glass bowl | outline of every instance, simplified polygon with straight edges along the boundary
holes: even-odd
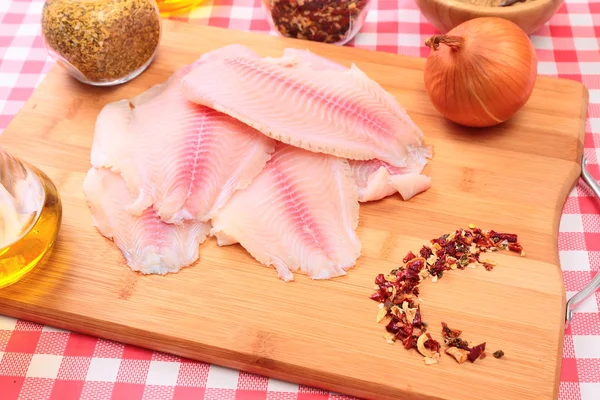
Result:
[[[19,281],[34,268],[47,258],[53,246],[60,228],[62,219],[62,203],[58,190],[48,176],[39,169],[12,156],[0,148],[0,288],[11,285]]]
[[[344,45],[354,38],[363,26],[366,17],[371,4],[371,0],[262,0],[263,8],[266,12],[270,27],[281,36],[339,45]]]

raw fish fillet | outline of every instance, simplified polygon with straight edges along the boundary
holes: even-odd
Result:
[[[379,160],[349,160],[358,188],[358,198],[360,202],[367,202],[381,199],[399,192],[404,200],[408,200],[417,194],[429,189],[431,182],[431,178],[421,174],[426,162],[422,159],[414,159],[405,167],[396,167]],[[286,48],[281,58],[270,58],[269,61],[290,68],[307,68],[315,70],[327,70],[338,71],[347,70],[344,66],[306,50]],[[433,155],[429,151],[425,156],[429,158]],[[414,122],[410,121],[415,127]]]
[[[221,246],[238,242],[256,259],[264,265],[275,267],[279,277],[286,281],[293,280],[293,272],[298,270],[314,279],[326,279],[344,275],[348,269],[354,266],[361,252],[361,244],[355,231],[358,225],[359,211],[356,188],[347,160],[333,156],[317,153],[278,143],[275,152],[261,173],[255,178],[250,186],[235,193],[231,199],[212,221],[213,228],[210,233],[216,236]]]
[[[312,70],[334,70],[343,71],[348,69],[344,66],[325,57],[320,56],[307,49],[285,48],[281,57],[276,58],[272,57],[265,57],[270,62],[275,63],[285,67],[304,68]],[[400,108],[403,108],[399,105]]]
[[[105,105],[97,119],[91,158],[94,167],[107,167],[121,174],[134,196],[132,203],[127,207],[127,211],[138,216],[152,204],[162,221],[173,223],[194,219],[207,222],[226,203],[234,191],[247,186],[262,169],[274,149],[274,141],[240,121],[207,107],[190,102],[183,97],[180,91],[180,80],[188,72],[205,61],[214,61],[228,54],[242,52],[245,48],[239,45],[233,45],[205,54],[196,62],[179,70],[165,83],[153,87],[133,99],[118,101]],[[243,54],[247,56],[254,54],[249,50]]]
[[[199,257],[199,246],[205,239],[210,230],[210,224],[205,222],[190,222],[179,225],[169,224],[162,222],[153,209],[149,208],[142,212],[140,216],[135,216],[125,211],[125,206],[133,200],[124,181],[119,174],[104,168],[99,169],[91,168],[84,179],[83,190],[92,213],[94,224],[100,233],[107,238],[113,240],[124,256],[129,267],[134,271],[138,271],[144,274],[164,274],[177,272],[182,268],[193,264]]]
[[[423,142],[423,134],[393,97],[354,65],[347,69],[339,70],[300,68],[290,68],[267,58],[241,55],[222,58],[218,60],[201,63],[182,79],[182,88],[186,98],[196,103],[208,106],[238,119],[279,141],[308,150],[356,160],[380,159],[398,167],[407,166],[415,160],[422,162],[431,151]]]
[[[431,185],[431,178],[422,174],[413,172],[408,168],[404,168],[394,167],[384,162],[378,160],[362,161],[348,160],[358,188],[358,197],[359,201],[364,202],[379,200],[392,195],[398,192],[404,200],[408,200],[417,194],[429,189]]]

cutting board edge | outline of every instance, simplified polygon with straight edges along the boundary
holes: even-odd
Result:
[[[561,271],[558,243],[558,237],[563,209],[570,193],[577,186],[582,169],[582,160],[584,149],[585,131],[587,111],[589,103],[589,91],[586,86],[579,82],[571,80],[569,80],[582,90],[582,95],[583,99],[580,110],[578,140],[577,153],[577,159],[573,162],[569,177],[563,186],[562,191],[557,197],[557,203],[553,223],[553,235],[554,239],[553,242],[555,257],[555,264]],[[560,320],[558,324],[560,334],[556,357],[557,363],[555,370],[555,381],[553,390],[555,400],[559,397],[561,371],[564,341],[564,337],[566,310],[566,290],[563,279],[563,289],[561,292],[561,302],[563,309]]]
[[[104,321],[91,317],[73,313],[69,319],[64,318],[64,312],[59,319],[52,316],[53,310],[48,309],[45,315],[40,314],[40,306],[20,303],[0,302],[0,309],[4,315],[90,336],[98,337],[120,343],[165,353],[200,362],[212,364],[278,379],[364,399],[395,400],[409,396],[411,400],[445,400],[441,397],[425,395],[415,392],[383,386],[354,378],[350,381],[346,375],[338,375],[330,372],[316,371],[307,367],[262,357],[254,354],[247,354],[214,346],[201,344],[207,349],[198,349],[200,343],[181,339],[176,345],[170,343],[172,339],[163,334],[151,332],[155,337],[166,338],[153,341],[146,339],[138,340],[150,331],[111,322],[111,328],[118,326],[119,330],[102,328]],[[304,378],[318,373],[319,379]],[[352,387],[338,383],[342,381],[346,383],[353,383]],[[221,353],[221,355],[210,356],[211,353]],[[296,371],[287,373],[286,369]],[[276,368],[268,366],[276,364]],[[129,339],[136,336],[137,340]],[[140,342],[147,343],[140,346]],[[225,350],[226,356],[222,356]],[[82,324],[82,320],[87,323]]]

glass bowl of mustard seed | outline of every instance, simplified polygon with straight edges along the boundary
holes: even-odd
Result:
[[[270,26],[281,36],[339,45],[344,45],[353,39],[363,26],[371,1],[367,0],[262,0],[263,8],[266,12]]]
[[[124,83],[140,75],[153,61],[160,41],[162,29],[160,14],[155,0],[46,0],[42,12],[42,36],[49,54],[74,77],[84,83],[97,86],[111,86]]]

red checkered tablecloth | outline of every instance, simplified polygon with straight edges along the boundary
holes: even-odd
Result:
[[[0,315],[0,399],[145,399],[308,399],[347,398],[336,394],[250,374],[56,329]],[[531,37],[539,58],[539,74],[582,81],[590,89],[590,103],[586,125],[585,150],[591,173],[598,181],[600,174],[600,0],[567,0],[548,24]],[[42,44],[39,21],[43,0],[0,0],[0,134],[19,110],[52,65]],[[569,196],[562,215],[559,239],[560,260],[568,298],[584,287],[600,270],[600,204],[581,182]],[[565,337],[560,389],[560,400],[600,400],[600,293],[596,293],[580,306]],[[423,41],[436,31],[421,14],[412,0],[374,0],[362,32],[348,45],[407,55],[427,56]],[[207,0],[204,5],[177,19],[240,30],[269,33],[269,28],[259,0]]]

